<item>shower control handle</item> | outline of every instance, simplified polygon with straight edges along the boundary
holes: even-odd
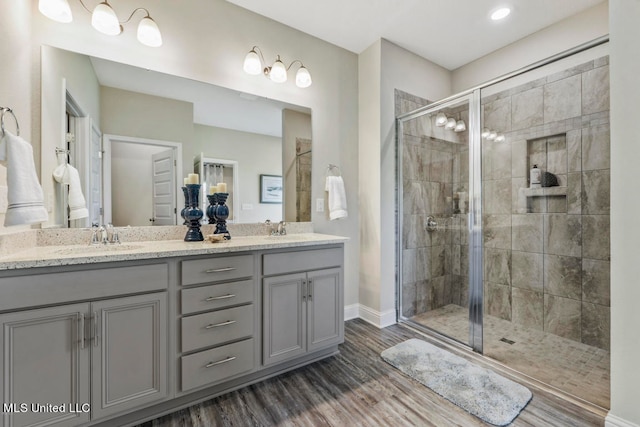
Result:
[[[436,231],[437,229],[438,224],[434,217],[432,216],[428,216],[426,221],[425,223],[425,227],[427,231]]]

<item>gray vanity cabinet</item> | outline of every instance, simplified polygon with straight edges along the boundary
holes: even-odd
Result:
[[[274,364],[324,348],[340,344],[344,337],[344,325],[342,267],[342,248],[334,248],[270,254],[263,255],[263,348],[263,365]],[[307,270],[296,273],[278,274],[301,269]]]
[[[0,321],[3,333],[2,350],[0,358],[4,386],[0,393],[3,406],[2,427],[42,425],[73,426],[89,421],[90,413],[81,411],[73,412],[69,411],[69,403],[74,409],[89,402],[89,352],[83,339],[81,315],[89,312],[89,303],[82,303],[49,308],[17,312],[0,315]],[[36,412],[34,405],[47,403],[59,405],[64,404],[67,412]]]

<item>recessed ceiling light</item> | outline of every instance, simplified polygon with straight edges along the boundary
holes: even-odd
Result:
[[[495,21],[503,19],[509,15],[511,11],[509,8],[505,7],[503,8],[498,9],[491,14],[491,19]]]

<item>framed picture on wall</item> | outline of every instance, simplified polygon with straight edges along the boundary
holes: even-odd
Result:
[[[260,203],[281,204],[283,199],[283,185],[282,176],[276,175],[272,175],[260,174]]]

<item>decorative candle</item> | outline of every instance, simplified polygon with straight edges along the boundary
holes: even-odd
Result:
[[[191,173],[189,174],[188,175],[188,183],[191,184],[199,184],[199,175],[195,173]]]
[[[190,184],[189,183],[189,179],[185,177],[184,180],[184,185]]]
[[[209,194],[214,194],[218,192],[217,186],[211,186],[210,185]]]
[[[227,191],[227,184],[223,182],[219,182],[221,183],[217,183],[217,189],[219,193],[226,193]]]

